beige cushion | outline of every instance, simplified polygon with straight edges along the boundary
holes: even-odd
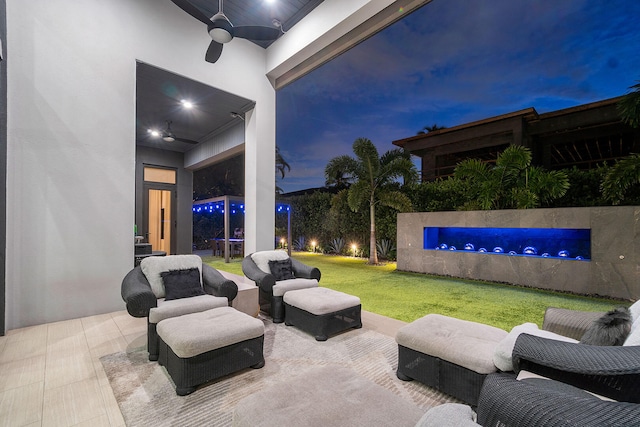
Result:
[[[436,357],[466,368],[481,374],[487,374],[497,371],[493,361],[493,355],[496,345],[509,334],[505,331],[495,327],[475,322],[466,321],[436,314],[429,314],[399,329],[396,335],[396,340],[398,344],[416,351]]]
[[[515,343],[519,335],[523,333],[536,336],[567,342],[577,343],[579,341],[545,330],[540,330],[536,324],[532,323],[526,323],[514,327],[504,339],[499,342],[494,351],[493,359],[495,366],[502,371],[513,371],[512,358],[512,354]]]
[[[316,279],[296,278],[282,281],[276,281],[276,282],[272,289],[274,296],[280,297],[284,296],[286,292],[293,290],[304,289],[309,288],[313,288],[318,286],[318,282]]]
[[[164,285],[160,274],[167,271],[193,268],[197,267],[200,272],[200,281],[202,284],[202,259],[197,255],[172,255],[163,257],[148,257],[143,259],[140,264],[141,270],[149,282],[154,295],[158,298],[165,298],[165,293]]]
[[[350,295],[345,293],[322,287],[316,287],[304,289],[287,291],[283,298],[285,303],[306,311],[315,315],[323,315],[346,309],[360,305],[360,299],[356,296]]]
[[[224,307],[228,306],[228,298],[208,295],[209,294],[198,296],[167,301],[163,299],[157,300],[158,306],[150,309],[149,316],[149,323],[155,324],[165,319],[208,310],[219,307]]]
[[[179,358],[190,358],[200,354],[264,335],[264,325],[262,321],[229,307],[222,307],[206,311],[163,320],[157,326],[157,332],[159,336],[174,352]]]
[[[254,262],[262,271],[266,273],[271,274],[268,262],[271,261],[284,260],[289,258],[288,253],[282,250],[275,250],[271,251],[261,251],[251,254],[251,257]]]
[[[456,403],[447,403],[430,408],[414,427],[479,427],[480,425],[476,423],[477,414],[473,411],[471,407],[467,405]]]

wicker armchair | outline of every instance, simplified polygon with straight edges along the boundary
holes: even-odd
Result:
[[[284,321],[284,308],[283,295],[288,290],[300,289],[318,286],[321,276],[320,269],[309,266],[293,258],[285,257],[291,260],[291,266],[295,279],[276,281],[276,277],[272,274],[266,272],[258,266],[254,260],[254,255],[259,255],[263,257],[267,257],[277,254],[278,259],[282,259],[286,253],[282,251],[262,251],[245,256],[242,262],[242,268],[244,275],[255,282],[259,289],[259,299],[260,309],[270,314],[274,323],[280,323]]]
[[[517,338],[513,353],[514,368],[517,373],[523,370],[531,372],[569,384],[615,400],[636,403],[640,403],[640,346],[594,346],[576,343],[570,343],[522,334]]]
[[[478,423],[483,426],[520,427],[551,426],[600,427],[615,426],[640,426],[640,405],[631,403],[605,401],[576,388],[553,380],[517,380],[510,374],[489,374],[485,380],[476,410]]]
[[[157,297],[153,290],[149,280],[143,271],[141,266],[137,266],[126,275],[121,286],[121,295],[126,304],[126,308],[129,314],[134,317],[146,317],[148,325],[147,336],[147,346],[149,354],[149,360],[158,360],[159,342],[156,326],[159,321],[166,318],[202,311],[218,307],[231,305],[232,300],[236,297],[238,290],[236,283],[223,277],[217,270],[201,262],[201,258],[196,255],[163,256],[161,261],[148,258],[142,261],[151,260],[155,263],[166,262],[168,266],[179,257],[194,262],[202,271],[202,286],[206,295],[167,301],[162,297]],[[168,271],[173,267],[167,267]]]

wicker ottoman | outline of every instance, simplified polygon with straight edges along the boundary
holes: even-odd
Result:
[[[228,306],[163,320],[156,325],[159,338],[159,363],[165,367],[175,384],[177,395],[184,396],[196,390],[197,386],[248,367],[259,368],[264,366],[263,348],[264,336],[264,324],[259,320]]]
[[[481,388],[486,375],[497,371],[493,361],[493,355],[496,345],[509,334],[505,331],[491,326],[435,314],[429,314],[399,329],[396,335],[398,346],[398,361],[397,378],[407,381],[414,379],[442,391],[476,407]]]
[[[317,341],[325,341],[330,336],[351,328],[361,328],[361,305],[358,297],[321,287],[310,288],[290,291],[284,294],[285,314],[285,325],[294,326],[315,336]]]

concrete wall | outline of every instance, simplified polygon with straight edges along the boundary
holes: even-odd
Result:
[[[398,270],[508,283],[538,288],[635,300],[640,297],[640,206],[624,207],[604,207],[485,211],[417,213],[402,213],[398,215],[397,244]],[[591,261],[581,261],[550,258],[485,254],[474,252],[424,250],[424,227],[580,228],[591,229]]]

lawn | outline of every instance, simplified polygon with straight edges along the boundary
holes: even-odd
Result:
[[[367,265],[366,260],[359,258],[325,255],[302,252],[294,252],[292,256],[302,262],[319,268],[322,274],[320,285],[357,296],[361,299],[363,309],[389,317],[409,322],[430,313],[435,313],[488,324],[508,330],[517,325],[530,321],[541,326],[545,309],[550,306],[590,311],[606,311],[618,305],[629,306],[628,302],[599,298],[584,297],[509,285],[441,277],[397,271],[395,262],[380,266]],[[215,268],[242,275],[241,258],[225,264],[223,258],[203,257],[203,261]]]

